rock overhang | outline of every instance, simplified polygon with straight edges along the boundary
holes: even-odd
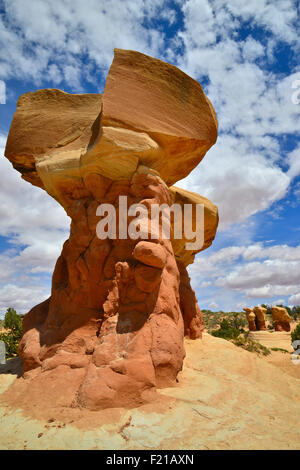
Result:
[[[20,97],[8,137],[5,154],[24,178],[37,185],[43,187],[42,176],[35,172],[36,165],[41,166],[41,162],[46,160],[51,165],[69,168],[76,167],[75,160],[84,165],[103,158],[103,167],[109,166],[107,153],[110,153],[112,167],[116,158],[126,158],[133,170],[136,158],[143,164],[158,171],[166,183],[170,185],[183,178],[197,165],[217,138],[217,120],[213,107],[203,91],[201,85],[176,67],[138,52],[116,49],[114,59],[108,74],[103,95],[93,94],[69,94],[53,88],[26,93]],[[121,176],[112,172],[112,178]],[[101,171],[100,161],[97,169]]]
[[[141,165],[158,174],[169,187],[174,202],[204,205],[205,222],[203,250],[209,246],[215,237],[218,221],[217,208],[207,199],[197,194],[171,186],[177,181],[187,176],[200,161],[217,139],[217,119],[212,105],[204,93],[200,84],[173,65],[135,51],[115,49],[114,59],[108,74],[103,94],[71,94],[55,89],[47,89],[26,93],[20,97],[7,140],[5,155],[25,180],[44,189],[62,205],[67,212],[74,197],[86,197],[89,193],[87,182],[97,175],[114,180],[129,180]],[[174,253],[188,264],[193,262],[195,252],[184,250],[185,240],[173,240]]]

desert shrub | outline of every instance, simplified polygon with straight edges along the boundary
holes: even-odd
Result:
[[[230,320],[232,327],[233,327],[237,329],[241,332],[244,332],[244,328],[247,324],[247,321],[244,314],[241,316],[240,312],[230,312]]]
[[[262,307],[267,309],[266,315],[270,315],[272,318],[271,310],[271,306],[266,304],[261,304],[261,308]]]
[[[209,331],[210,331],[218,326],[220,322],[220,312],[213,312],[209,310],[205,309],[201,310],[205,326],[205,328]]]
[[[212,334],[212,331],[217,331],[221,326],[221,324],[224,319],[230,324],[229,328],[237,329],[241,332],[243,332],[245,328],[243,327],[247,325],[247,321],[244,312],[222,312],[224,311],[214,312],[203,309],[202,311],[205,327],[208,332]],[[223,323],[223,330],[227,330],[227,334],[225,331],[226,340],[228,336],[228,325]],[[222,335],[222,331],[220,334]]]
[[[220,324],[220,328],[212,331],[211,333],[213,336],[225,339],[232,339],[237,338],[240,334],[241,333],[239,328],[238,328],[234,325],[228,320],[227,319],[223,319]]]
[[[0,339],[5,343],[6,347],[6,354],[7,358],[17,355],[18,351],[18,345],[22,335],[22,319],[13,308],[8,308],[5,316],[3,324],[4,328],[9,330],[3,333],[0,333]]]
[[[292,343],[297,340],[300,340],[300,324],[298,324],[296,328],[291,333],[291,337]]]
[[[18,315],[14,308],[8,308],[4,319],[4,328],[8,329],[12,332],[17,334],[22,332],[22,319],[20,315]]]
[[[249,339],[247,334],[244,328],[248,323],[244,312],[216,312],[218,313],[202,310],[206,328],[208,329],[209,333],[216,337],[222,338],[228,340],[237,346],[254,353],[265,355],[268,355],[272,352],[268,348],[255,341]],[[213,325],[214,329],[211,329]]]
[[[291,314],[290,314],[294,321],[296,321],[300,319],[300,306],[293,306],[291,310]]]
[[[274,351],[278,351],[286,353],[287,353],[289,352],[285,349],[276,347],[272,347],[271,350]]]
[[[271,353],[270,349],[266,347],[255,341],[251,340],[245,335],[240,335],[240,336],[232,341],[234,345],[241,347],[246,350],[250,352],[254,352],[258,354],[261,354],[265,356],[269,355]]]

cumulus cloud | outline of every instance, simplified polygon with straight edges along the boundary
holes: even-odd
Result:
[[[262,243],[258,243],[247,246],[232,246],[224,248],[210,255],[203,253],[189,269],[200,294],[203,287],[212,286],[219,295],[224,296],[232,294],[232,301],[235,293],[241,294],[245,300],[244,305],[252,299],[271,299],[277,296],[291,296],[293,302],[297,303],[297,296],[300,289],[300,281],[299,277],[300,267],[300,245],[293,247],[285,245],[275,245],[269,247]]]
[[[250,216],[269,207],[274,202],[285,196],[290,183],[290,178],[277,166],[269,160],[263,154],[253,150],[248,144],[234,137],[223,135],[215,146],[210,150],[208,155],[201,163],[186,179],[181,181],[180,185],[206,196],[219,206],[221,229],[226,229],[233,223],[244,221]]]
[[[244,249],[243,254],[243,258],[246,260],[261,259],[265,259],[267,258],[273,260],[279,259],[283,261],[300,261],[300,245],[294,247],[286,245],[277,245],[266,247],[262,243],[258,243],[253,245],[250,245]]]
[[[207,81],[206,90],[216,109],[220,123],[220,139],[198,168],[182,184],[195,190],[212,199],[220,208],[220,229],[228,228],[231,223],[237,223],[262,210],[285,195],[292,178],[299,172],[299,164],[294,151],[290,156],[282,155],[278,139],[283,133],[291,134],[299,130],[300,108],[292,104],[291,97],[291,85],[300,75],[297,71],[286,77],[277,76],[270,72],[264,61],[268,44],[249,36],[243,41],[237,34],[245,21],[254,26],[264,28],[272,33],[270,40],[281,39],[294,47],[297,39],[297,11],[293,2],[288,0],[288,7],[281,1],[273,5],[266,1],[244,2],[226,2],[219,0],[189,0],[177,3],[184,25],[170,38],[153,22],[166,21],[174,25],[179,14],[170,1],[163,4],[157,0],[134,1],[115,0],[108,6],[102,7],[96,0],[59,2],[55,0],[24,2],[20,0],[5,0],[6,14],[0,26],[0,57],[2,78],[20,76],[36,82],[50,80],[55,86],[65,83],[72,89],[82,91],[82,79],[89,80],[99,87],[112,59],[113,47],[135,49],[163,58],[169,58],[197,79]],[[286,156],[292,164],[287,175],[278,164],[278,160]]]
[[[282,144],[285,138],[299,135],[300,107],[292,103],[293,83],[300,79],[299,65],[290,65],[290,73],[276,73],[272,66],[277,62],[276,52],[279,44],[287,44],[292,54],[299,52],[297,5],[295,1],[241,0],[179,0],[175,2],[154,0],[113,0],[106,4],[93,0],[46,0],[40,1],[4,0],[5,15],[0,15],[0,104],[2,82],[20,77],[32,86],[51,86],[83,92],[88,82],[101,91],[115,47],[134,49],[172,62],[202,83],[216,110],[220,124],[218,141],[198,167],[180,185],[204,195],[218,205],[223,240],[234,231],[236,239],[231,245],[216,252],[203,252],[190,269],[195,286],[207,305],[216,302],[220,305],[243,305],[235,298],[236,292],[247,299],[288,295],[296,304],[300,289],[296,274],[299,269],[299,247],[251,243],[256,231],[251,216],[270,207],[273,203],[285,197],[294,183],[293,198],[297,200],[297,178],[300,174],[299,145],[287,151]],[[69,221],[61,207],[44,192],[25,183],[5,159],[0,158],[1,183],[0,192],[1,236],[6,237],[7,246],[0,255],[0,288],[14,297],[15,289],[25,289],[24,282],[31,286],[31,280],[51,272],[63,241],[67,237]],[[26,308],[30,308],[30,295],[18,290],[28,302]],[[5,144],[5,136],[0,137],[0,156]],[[246,26],[248,36],[241,35],[241,30]],[[173,26],[166,35],[165,24]],[[253,31],[260,29],[261,34],[255,35]]]
[[[13,284],[7,284],[3,287],[0,287],[0,314],[4,314],[9,307],[15,308],[18,313],[26,313],[30,308],[46,299],[50,295],[47,289],[40,286],[32,285],[28,285],[25,287],[18,286]]]
[[[158,56],[162,49],[164,34],[149,25],[152,20],[161,17],[166,19],[166,10],[159,0],[114,0],[108,4],[104,4],[95,0],[66,0],[62,2],[58,0],[32,0],[28,3],[21,0],[4,0],[6,15],[0,19],[0,59],[1,65],[0,78],[14,78],[19,75],[38,84],[43,80],[53,80],[57,83],[64,81],[71,87],[76,88],[80,87],[80,80],[85,79],[99,83],[111,62],[114,47],[137,50]],[[170,7],[169,22],[175,22],[176,12]],[[97,76],[95,80],[90,73],[91,67]]]
[[[210,151],[198,168],[182,182],[185,187],[204,194],[220,207],[220,229],[227,229],[232,223],[244,221],[250,216],[266,208],[286,195],[292,179],[300,172],[299,161],[299,148],[287,154],[282,150],[280,138],[283,134],[293,136],[299,132],[300,116],[300,107],[293,104],[291,99],[293,82],[300,77],[300,72],[295,69],[289,76],[277,75],[270,71],[269,62],[276,61],[275,57],[267,59],[268,35],[261,42],[250,35],[243,41],[238,35],[244,21],[248,21],[254,27],[262,27],[273,33],[271,37],[275,43],[280,40],[284,41],[292,47],[296,47],[297,41],[296,23],[297,13],[294,2],[289,2],[289,8],[282,2],[276,2],[276,6],[264,1],[255,2],[232,2],[189,0],[183,6],[185,28],[180,34],[184,47],[184,52],[179,59],[180,65],[190,74],[206,84],[205,88],[216,109],[220,125],[220,136],[217,143]],[[286,174],[281,165],[283,160],[290,164],[290,169]]]
[[[55,201],[44,191],[37,187],[31,185],[22,179],[20,174],[15,170],[7,159],[3,157],[5,141],[5,137],[3,135],[0,139],[0,165],[1,179],[0,196],[1,200],[0,213],[1,222],[0,235],[5,237],[9,237],[13,245],[22,247],[27,246],[24,250],[24,258],[28,252],[27,248],[31,250],[30,255],[34,256],[33,246],[39,251],[44,246],[44,254],[47,258],[47,253],[51,252],[53,245],[61,242],[68,232],[69,219],[60,205]]]
[[[22,180],[20,175],[3,156],[6,138],[0,135],[0,171],[1,175],[0,196],[1,203],[0,208],[0,216],[1,220],[0,235],[6,242],[6,246],[0,254],[0,313],[4,312],[9,305],[18,309],[22,314],[49,294],[50,287],[49,282],[45,282],[40,274],[52,272],[57,258],[61,250],[63,242],[68,236],[69,226],[69,219],[62,208],[44,191]]]
[[[226,2],[226,8],[234,15],[240,16],[245,21],[253,21],[258,25],[260,25],[280,39],[294,45],[298,39],[296,27],[298,19],[297,8],[296,2],[292,0],[277,0],[276,3],[268,0],[253,0],[250,2],[247,0],[231,0],[230,2]],[[221,0],[216,0],[215,4],[220,8],[224,7],[224,2]]]
[[[284,305],[285,301],[284,299],[278,299],[272,303],[272,306]]]
[[[212,302],[208,305],[208,309],[212,310],[216,310],[220,307],[219,306],[217,303],[213,302]]]
[[[296,305],[294,306],[300,305],[300,290],[299,293],[296,294],[291,296],[288,300],[290,306],[291,305]]]
[[[6,104],[6,86],[4,81],[2,80],[0,80],[0,104]]]
[[[293,151],[289,153],[288,157],[288,161],[289,165],[288,175],[290,178],[294,178],[300,174],[300,143]]]

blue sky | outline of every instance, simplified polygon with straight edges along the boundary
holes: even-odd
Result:
[[[22,180],[6,159],[2,157],[11,120],[20,94],[40,88],[59,88],[71,93],[102,92],[115,47],[137,50],[174,64],[199,81],[215,107],[220,124],[218,141],[195,170],[178,185],[206,196],[219,206],[220,224],[214,245],[199,255],[189,270],[201,308],[234,310],[264,302],[300,305],[300,102],[300,79],[299,2],[291,0],[184,0],[169,1],[151,0],[39,0],[0,0],[0,219],[0,316],[10,305],[23,313],[49,295],[52,271],[63,242],[68,237],[69,221],[62,208],[43,191]]]

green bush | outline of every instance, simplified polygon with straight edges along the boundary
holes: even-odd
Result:
[[[232,341],[235,345],[241,347],[246,350],[250,352],[254,352],[258,354],[261,354],[265,356],[269,355],[271,353],[270,349],[255,341],[251,340],[246,336],[240,335],[240,336]]]
[[[296,321],[299,319],[300,319],[300,306],[294,306],[291,311],[291,315],[295,322]]]
[[[243,327],[246,326],[247,322],[244,312],[222,312],[224,311],[214,312],[203,309],[202,311],[205,327],[210,334],[212,334],[212,331],[216,330],[220,327],[221,323],[224,319],[228,321],[230,325],[230,328],[234,328],[240,330],[240,333],[244,331]],[[227,330],[227,325],[222,328]],[[226,337],[229,335],[225,333]]]
[[[258,354],[267,355],[271,354],[271,350],[257,342],[250,340],[247,335],[244,328],[247,324],[247,321],[244,312],[229,312],[225,314],[226,318],[220,318],[220,314],[218,315],[217,320],[215,315],[215,327],[219,325],[218,329],[210,330],[210,334],[216,337],[222,338],[230,341],[237,346],[242,348],[250,352],[254,352]],[[213,324],[210,320],[210,326]]]
[[[271,350],[274,351],[278,351],[286,353],[287,353],[289,352],[285,349],[276,347],[272,347]]]
[[[296,328],[291,333],[291,337],[292,343],[297,340],[300,340],[300,324],[298,324]]]
[[[3,324],[4,328],[8,330],[8,331],[4,333],[0,333],[0,339],[5,343],[6,347],[6,354],[7,358],[17,355],[18,351],[18,345],[20,340],[22,336],[22,319],[13,308],[8,308],[5,316]]]
[[[225,339],[233,339],[237,338],[240,334],[241,332],[239,328],[232,322],[226,319],[223,319],[220,324],[220,328],[212,331],[211,333],[213,336]]]

